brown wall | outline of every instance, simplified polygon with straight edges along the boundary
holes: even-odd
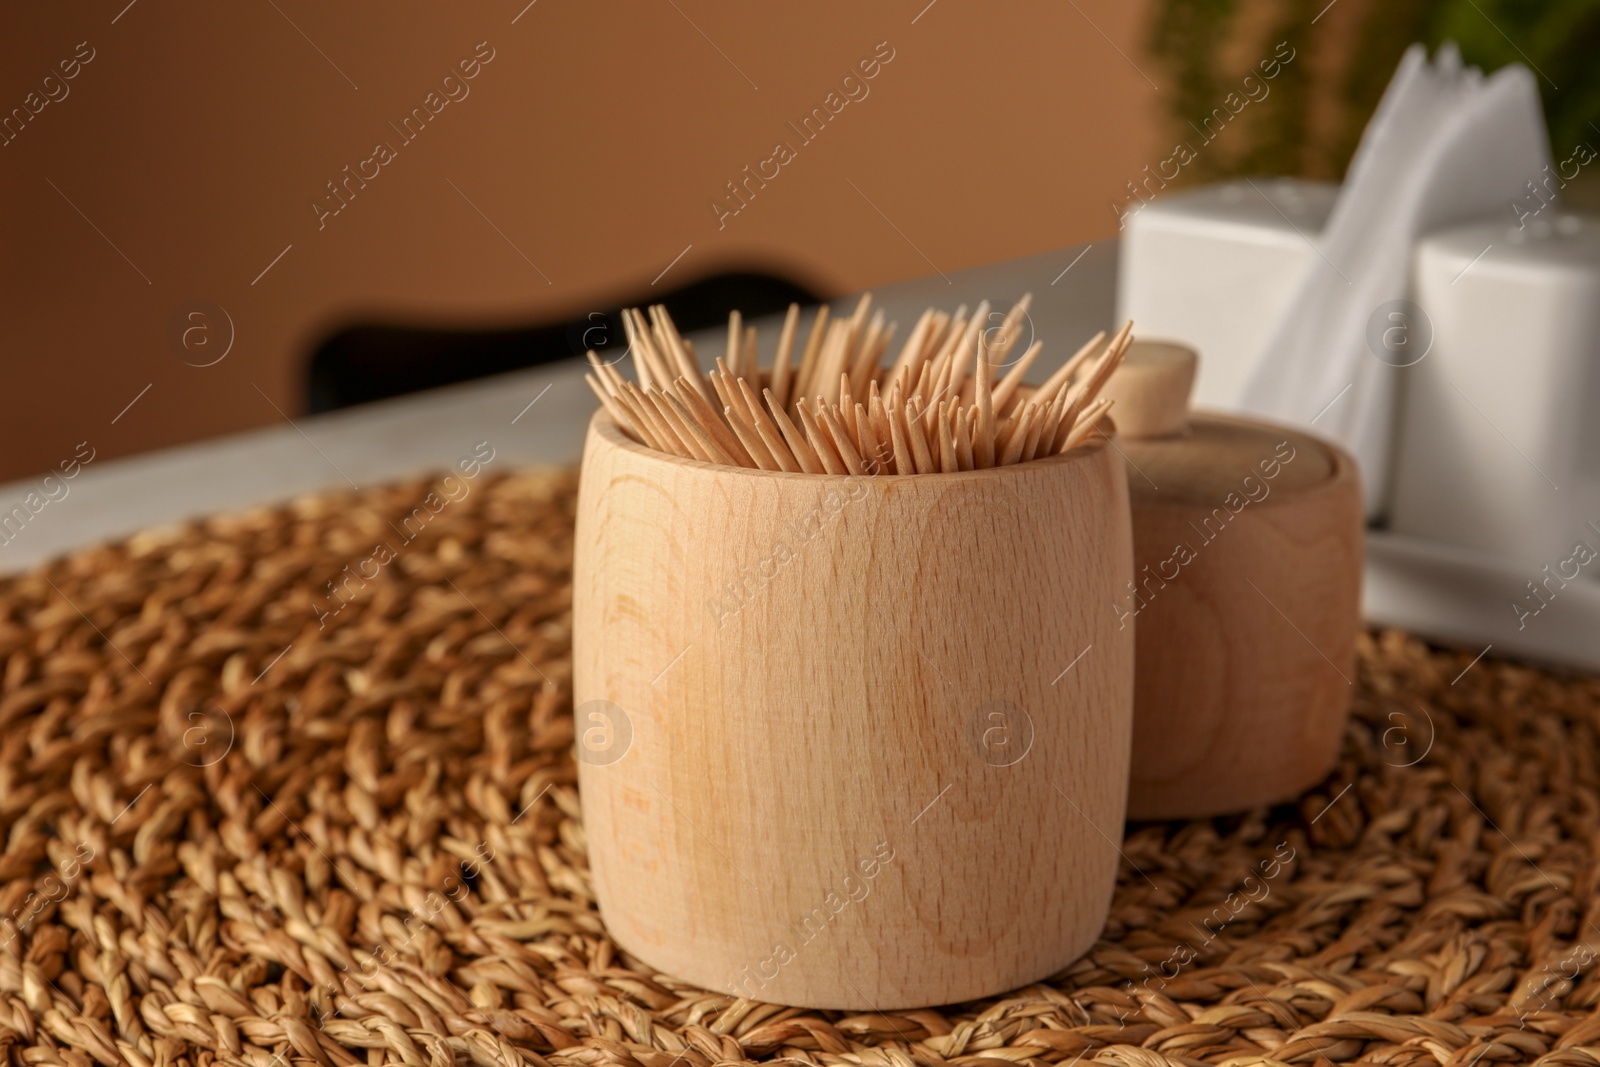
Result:
[[[1105,237],[1115,230],[1108,204],[1164,142],[1151,64],[1143,55],[1148,3],[1117,0],[980,5],[950,0],[776,5],[707,0],[506,0],[492,4],[216,2],[98,0],[84,5],[11,5],[0,38],[0,110],[19,107],[84,40],[94,56],[0,153],[6,418],[0,425],[0,479],[45,470],[87,438],[103,458],[273,423],[300,410],[304,359],[320,337],[355,316],[518,324],[586,310],[646,285],[686,247],[664,285],[732,266],[774,266],[832,293]],[[720,229],[710,204],[745,165],[765,160],[796,123],[883,41],[894,56],[815,141]],[[236,326],[236,343],[222,363],[199,369],[179,361],[167,337],[179,306],[200,297],[223,306]],[[418,105],[482,41],[494,57],[409,145],[389,127]],[[397,153],[339,215],[319,221],[311,205],[383,140]],[[151,389],[113,426],[112,419],[149,383]]]

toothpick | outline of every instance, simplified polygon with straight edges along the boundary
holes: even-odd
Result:
[[[642,425],[648,425],[656,437],[659,445],[666,451],[689,458],[693,458],[692,454],[679,440],[667,422],[661,418],[654,405],[650,403],[647,395],[634,382],[626,382],[624,390],[621,395],[624,402],[636,413],[638,422]]]
[[[708,462],[720,463],[729,466],[740,465],[698,422],[689,408],[679,397],[671,393],[665,393],[665,399],[680,422],[705,454]]]
[[[704,461],[709,461],[710,452],[702,447],[668,402],[665,394],[655,387],[646,395],[646,401],[653,406],[658,416],[668,429],[680,442],[684,455],[688,458]]]
[[[855,402],[848,385],[847,375],[841,374],[839,392],[837,403],[841,421],[851,438],[853,444],[862,455],[866,454],[862,447],[861,436],[854,419]]]
[[[877,336],[873,344],[869,362],[875,373],[880,372],[883,358],[893,340],[898,328],[898,322],[890,322]]]
[[[739,388],[734,385],[728,386],[734,401],[724,409],[724,416],[759,467],[766,470],[780,470],[782,466],[770,453],[756,428],[754,419]]]
[[[867,474],[861,457],[835,411],[831,406],[824,406],[821,413],[822,423],[828,431],[831,439],[848,473],[862,475]]]
[[[949,401],[940,401],[937,410],[936,426],[939,450],[939,469],[946,473],[956,472],[960,469],[956,453],[953,422],[954,414]]]
[[[1021,462],[1026,462],[1035,458],[1039,441],[1042,436],[1047,419],[1048,411],[1041,409],[1035,408],[1036,413],[1030,424],[1019,460]]]
[[[638,331],[634,323],[632,309],[623,309],[622,316],[628,344],[627,351],[633,358],[637,378],[642,389],[649,389],[652,384],[648,363],[642,354],[642,345]]]
[[[902,408],[897,406],[892,414],[895,418],[894,426],[898,429],[902,429],[909,441],[916,474],[937,473],[938,467],[933,457],[920,419],[916,410],[910,407]]]
[[[728,386],[734,409],[743,417],[747,425],[753,429],[766,416],[754,389],[760,389],[759,384],[753,388],[747,379],[740,377],[728,380]]]
[[[970,471],[976,469],[976,459],[973,452],[972,441],[973,428],[972,409],[958,406],[955,431],[958,467],[961,471]]]
[[[821,429],[809,408],[802,402],[798,408],[798,415],[807,435],[807,439],[817,454],[820,462],[828,474],[839,475],[849,474],[837,449],[833,444],[830,436]]]
[[[1025,293],[1013,306],[1003,320],[998,332],[997,342],[990,346],[992,364],[997,367],[1003,366],[1009,353],[1021,337],[1021,332],[1019,328],[1021,320],[1026,315],[1032,299],[1032,293]]]
[[[825,469],[814,448],[785,412],[784,406],[778,401],[773,390],[769,389],[764,392],[769,411],[801,469],[804,473],[815,474],[824,473]]]
[[[864,405],[856,403],[853,416],[855,432],[859,440],[859,452],[865,469],[868,474],[879,474],[888,472],[889,468],[888,442],[884,442],[881,448]],[[851,412],[842,411],[848,430],[850,425]]]
[[[650,327],[635,308],[634,313],[636,334],[638,338],[636,361],[643,359],[649,366],[652,386],[659,390],[664,388],[677,375],[673,373],[672,362],[657,346]]]
[[[959,386],[953,393],[949,383],[949,377],[952,368],[949,360],[942,360],[931,378],[929,400],[934,401],[947,397],[953,400],[958,400]]]
[[[679,441],[682,449],[681,454],[688,458],[708,461],[709,453],[702,448],[685,425],[680,422],[671,406],[660,391],[652,387],[650,391],[644,394],[646,402],[652,406],[667,431]]]
[[[1035,398],[1041,402],[1048,402],[1069,382],[1073,379],[1082,363],[1099,348],[1106,335],[1104,330],[1098,332],[1087,342],[1055,372],[1051,375],[1035,394]]]
[[[1083,442],[1090,434],[1096,430],[1098,421],[1111,408],[1113,401],[1109,398],[1101,397],[1086,409],[1083,417],[1075,427],[1060,450],[1061,453],[1069,452]]]
[[[995,457],[996,429],[983,336],[979,335],[976,341],[977,355],[977,368],[975,396],[978,421],[975,445],[975,459],[980,469],[994,466]]]
[[[789,472],[799,472],[800,468],[783,439],[777,428],[767,416],[753,390],[745,379],[740,379],[738,385],[740,393],[746,404],[753,427],[774,460],[782,470]]]
[[[1089,381],[1085,379],[1076,383],[1064,394],[1062,414],[1050,452],[1059,453],[1075,425],[1081,410],[1088,398]]]
[[[1010,433],[999,465],[1011,465],[1019,462],[1029,434],[1038,418],[1039,410],[1038,405],[1030,403],[1024,408],[1019,416],[1013,416],[1015,423]]]
[[[690,381],[698,393],[709,403],[711,398],[709,389],[697,364],[690,354],[664,306],[659,304],[650,308],[653,327],[659,340],[657,346],[669,354],[680,376]]]
[[[931,359],[935,364],[935,381],[953,355],[955,347],[960,344],[966,333],[967,321],[967,306],[963,304],[958,307],[938,341],[938,347]]]
[[[739,412],[731,405],[724,409],[724,415],[734,432],[761,470],[778,471],[783,469],[767,449],[756,430],[746,422],[747,414]]]
[[[756,432],[781,470],[791,473],[800,472],[802,468],[790,451],[781,435],[769,420],[764,419],[755,425]]]
[[[1061,421],[1066,410],[1066,398],[1064,393],[1058,393],[1054,400],[1049,403],[1035,454],[1040,457],[1053,454]]]
[[[925,430],[931,431],[933,418],[936,407],[946,398],[931,395],[931,364],[924,362],[918,375],[917,384],[911,393],[925,409],[921,417],[924,423]]]
[[[973,406],[976,402],[977,381],[975,375],[968,375],[961,384],[955,395],[962,405]]]
[[[923,351],[920,358],[920,363],[927,364],[936,358],[946,339],[946,333],[955,318],[951,314],[941,311],[935,311],[927,336],[923,339]],[[964,304],[956,312],[957,316],[964,314]]]
[[[819,306],[814,318],[791,394],[788,399],[791,404],[813,393],[816,376],[816,364],[820,356],[821,348],[826,335],[829,313],[829,306],[825,304]]]
[[[854,389],[858,393],[866,389],[869,380],[876,380],[874,373],[877,353],[876,346],[884,324],[882,310],[874,313],[856,353],[852,358],[851,364],[847,371]]]
[[[862,293],[855,310],[848,322],[847,341],[848,348],[853,352],[857,343],[862,335],[862,330],[867,320],[867,314],[872,301],[871,291]]]
[[[741,313],[736,309],[729,312],[725,358],[726,365],[736,377],[742,376],[744,370],[740,353],[742,340],[744,336]]]
[[[874,406],[871,413],[876,433],[881,437],[887,437],[894,461],[894,474],[903,475],[915,473],[915,464],[903,424],[903,412],[898,413],[886,410],[880,400],[874,400]]]
[[[641,443],[656,447],[639,429],[634,423],[632,418],[623,412],[616,400],[609,395],[592,373],[585,373],[585,380],[596,395],[615,425],[626,435]]]
[[[929,328],[933,321],[933,309],[928,308],[919,317],[886,379],[890,385],[900,384],[910,388],[911,380],[920,368],[923,342]]]
[[[1064,421],[1075,429],[1082,405],[1098,394],[1120,364],[1131,342],[1131,320],[1113,339],[1106,350],[1080,382],[1074,386]]]
[[[1012,400],[1017,393],[1027,372],[1042,351],[1042,342],[1035,341],[1012,367],[993,391],[992,402],[996,411],[1005,414],[1009,414]]]
[[[1128,321],[1109,345],[1106,353],[1090,372],[1090,394],[1097,393],[1121,364],[1132,342],[1132,322]]]
[[[995,467],[1006,465],[1004,458],[1005,454],[1013,437],[1020,426],[1021,422],[1019,414],[1002,419],[997,419],[995,439]]]
[[[843,372],[848,355],[849,321],[836,321],[830,327],[828,337],[824,344],[822,354],[819,358],[817,370],[819,384],[817,391],[821,398],[830,402],[840,402],[840,384],[842,379],[847,379]]]
[[[774,361],[771,382],[772,393],[777,399],[779,410],[787,405],[791,378],[791,355],[798,327],[800,310],[799,305],[791,302],[786,313]]]
[[[591,351],[590,360],[595,372],[606,387],[608,392],[614,397],[618,396],[624,389],[624,380],[614,366],[601,361]]]
[[[732,458],[735,465],[746,467],[756,467],[755,462],[726,424],[694,389],[687,378],[680,377],[674,384],[674,391],[696,421],[716,442],[720,448]]]
[[[959,390],[965,382],[969,372],[970,360],[979,356],[979,350],[986,347],[986,332],[983,328],[989,316],[990,304],[986,299],[980,303],[968,323],[965,334],[954,350],[950,380],[953,390]]]

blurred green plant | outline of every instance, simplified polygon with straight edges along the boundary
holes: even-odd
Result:
[[[1600,145],[1600,132],[1591,123],[1600,124],[1600,0],[1445,0],[1437,5],[1430,25],[1430,41],[1456,40],[1468,62],[1490,70],[1518,60],[1530,66],[1538,78],[1554,152],[1558,160],[1570,153],[1579,141]]]
[[[1286,39],[1300,56],[1272,86],[1272,95],[1230,134],[1229,150],[1205,152],[1186,172],[1188,180],[1208,181],[1243,174],[1282,174],[1340,178],[1406,47],[1419,40],[1434,49],[1447,40],[1456,41],[1466,62],[1490,72],[1515,61],[1528,65],[1538,79],[1555,159],[1565,158],[1580,142],[1600,147],[1600,0],[1343,0],[1359,9],[1352,39],[1317,24],[1332,7],[1326,0],[1158,0],[1150,47],[1176,86],[1168,101],[1174,129],[1182,132],[1198,116],[1208,114],[1240,73],[1229,68],[1227,58],[1244,34],[1272,43]],[[1313,110],[1320,106],[1335,114],[1330,122],[1313,124]]]

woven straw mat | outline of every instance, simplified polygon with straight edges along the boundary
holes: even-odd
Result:
[[[928,1064],[1600,1063],[1596,728],[1600,683],[1430,648],[1398,632],[1364,637],[1354,715],[1337,771],[1298,803],[1233,819],[1130,826],[1118,890],[1103,937],[1087,956],[1050,980],[983,1003],[882,1015],[786,1009],[701,991],[631,960],[611,943],[592,903],[571,751],[569,583],[574,477],[564,472],[482,478],[391,561],[365,563],[432,486],[430,481],[328,496],[136,536],[0,582],[0,808],[7,831],[1,865],[0,1040],[11,1065],[572,1065],[702,1066],[749,1061],[888,1067]],[[377,573],[330,615],[326,584],[349,567]]]

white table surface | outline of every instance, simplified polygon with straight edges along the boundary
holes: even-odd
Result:
[[[70,495],[52,503],[0,550],[0,572],[15,572],[71,550],[196,517],[270,504],[329,487],[371,485],[447,468],[486,439],[497,453],[490,469],[576,463],[595,402],[584,383],[582,361],[570,360],[271,427],[123,459],[96,461],[70,482]],[[1525,576],[1514,566],[1450,548],[1369,531],[1363,613],[1373,623],[1399,626],[1439,641],[1547,662],[1600,670],[1600,582],[1574,583],[1522,629],[1511,604],[1521,600]],[[1095,330],[1112,327],[1117,248],[1112,241],[881,287],[874,299],[905,331],[928,304],[947,308],[988,299],[1002,310],[1025,291],[1034,293],[1030,327],[1046,349],[1029,378],[1040,381]],[[0,486],[0,512],[38,488],[37,477]],[[725,330],[694,335],[697,351],[707,360],[722,352]],[[759,322],[763,351],[775,346],[776,319]],[[854,307],[854,298],[835,302],[836,309]]]

